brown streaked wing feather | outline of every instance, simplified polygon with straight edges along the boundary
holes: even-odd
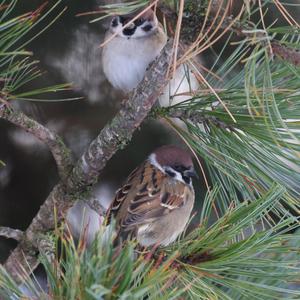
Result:
[[[120,206],[124,205],[125,201],[133,186],[135,186],[137,183],[138,178],[143,178],[144,174],[145,164],[144,164],[139,167],[133,170],[128,177],[126,182],[121,188],[117,190],[116,195],[109,208],[107,214],[108,222],[110,222],[112,216],[116,216],[118,213],[119,208],[120,210]]]
[[[143,179],[138,188],[133,188],[135,195],[128,193],[129,204],[120,221],[120,225],[127,230],[132,230],[137,225],[138,225],[150,222],[163,215],[170,213],[171,211],[180,207],[185,203],[185,194],[189,188],[184,184],[180,182],[172,180],[172,179],[150,164],[146,168],[147,170]]]

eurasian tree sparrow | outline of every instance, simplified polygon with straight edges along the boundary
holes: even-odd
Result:
[[[136,237],[138,242],[141,246],[146,246],[157,245],[166,246],[173,242],[185,228],[189,219],[193,207],[195,196],[191,178],[196,175],[193,166],[191,155],[186,151],[176,146],[170,145],[163,146],[154,151],[142,165],[135,169],[129,176],[124,186],[116,192],[116,196],[108,212],[108,221],[112,216],[116,219],[118,235],[121,239],[126,239],[128,235],[132,235]]]
[[[143,78],[146,70],[150,63],[155,60],[166,43],[167,37],[161,24],[159,23],[155,14],[152,10],[148,10],[145,14],[124,29],[121,28],[129,22],[136,14],[121,16],[115,16],[110,23],[110,27],[105,36],[105,40],[108,40],[112,35],[116,34],[116,36],[106,43],[103,48],[102,58],[103,70],[106,77],[113,87],[126,93],[134,89]],[[159,99],[160,105],[165,106],[173,105],[181,102],[190,99],[189,93],[198,89],[199,85],[198,81],[192,73],[187,64],[183,64],[177,69],[174,78],[171,79],[168,86],[164,90]]]
[[[105,44],[103,48],[102,58],[103,70],[105,75],[110,83],[117,89],[128,92],[135,88],[139,82],[143,79],[146,70],[148,66],[159,54],[162,49],[165,45],[167,40],[167,36],[164,31],[156,16],[152,10],[149,10],[127,27],[122,29],[123,26],[132,20],[135,15],[116,16],[112,19],[109,30],[106,32],[105,40],[109,39],[112,35],[116,34],[116,36],[110,41]]]

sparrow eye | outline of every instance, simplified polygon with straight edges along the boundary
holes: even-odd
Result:
[[[150,24],[147,25],[141,28],[146,32],[150,32],[148,31],[152,30],[153,26]]]
[[[114,17],[112,20],[111,25],[113,27],[117,27],[119,22],[118,21],[118,17]]]
[[[120,22],[123,26],[126,22],[126,18],[122,16],[119,16]]]
[[[135,25],[134,27],[131,28],[127,27],[129,28],[124,28],[123,30],[123,34],[126,36],[130,37],[131,36],[135,33],[136,29]]]

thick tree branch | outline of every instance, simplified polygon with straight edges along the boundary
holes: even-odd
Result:
[[[91,144],[76,165],[65,184],[62,182],[55,186],[36,216],[26,231],[22,240],[16,248],[11,254],[4,265],[6,269],[16,281],[20,281],[25,278],[19,276],[20,272],[24,275],[24,269],[28,272],[33,271],[37,263],[37,254],[43,234],[54,228],[56,221],[61,222],[65,216],[66,212],[74,203],[77,199],[84,199],[90,186],[97,182],[98,176],[108,161],[116,151],[126,145],[131,138],[133,133],[140,125],[152,108],[161,92],[168,82],[168,72],[171,60],[173,45],[173,41],[170,40],[159,56],[147,71],[143,80],[135,90],[131,93],[121,109],[110,123],[104,127],[104,128]],[[53,212],[57,211],[57,217]]]
[[[56,162],[58,170],[60,177],[63,181],[67,178],[72,168],[72,162],[71,155],[69,149],[65,145],[60,137],[39,123],[25,115],[25,114],[19,111],[14,110],[8,103],[2,103],[0,106],[0,118],[4,119],[17,126],[34,135],[38,139],[44,143],[48,146]]]
[[[170,40],[162,52],[158,59],[154,62],[146,73],[144,79],[130,95],[119,112],[109,124],[105,126],[99,135],[90,145],[73,170],[68,182],[68,187],[79,189],[84,188],[95,183],[100,172],[105,166],[107,162],[117,150],[125,146],[131,138],[134,131],[138,128],[153,106],[161,92],[168,82],[167,74],[169,69],[170,60],[174,41]]]
[[[21,230],[15,229],[8,227],[0,227],[0,236],[10,239],[15,239],[13,240],[20,241],[22,238],[24,233]]]

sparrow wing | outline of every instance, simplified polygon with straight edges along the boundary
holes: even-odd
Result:
[[[142,166],[131,173],[126,183],[117,193],[109,213],[115,215],[118,223],[125,231],[133,230],[136,226],[150,222],[181,207],[186,202],[186,193],[191,193],[190,187],[178,181],[174,181],[174,180],[147,161]]]

